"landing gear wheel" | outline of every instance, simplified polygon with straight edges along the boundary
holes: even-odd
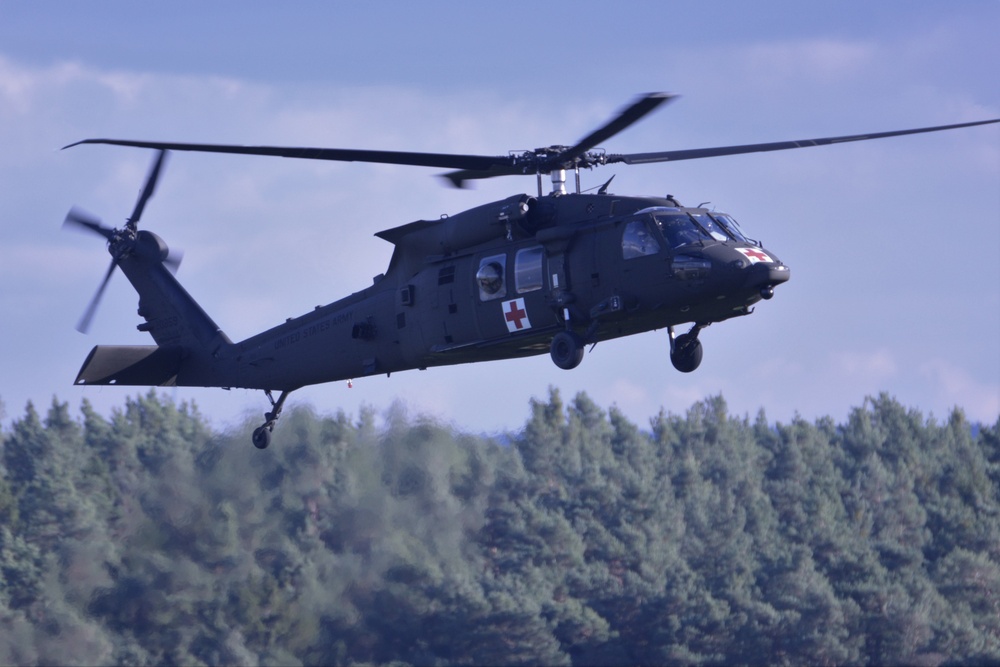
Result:
[[[281,414],[285,401],[291,390],[283,390],[276,402],[273,398],[271,390],[265,390],[265,394],[272,405],[272,410],[264,414],[265,420],[264,424],[254,430],[252,436],[252,441],[255,447],[262,450],[267,448],[270,443],[272,430]]]
[[[255,447],[262,450],[267,448],[269,446],[271,438],[271,431],[265,426],[261,426],[254,430],[252,437],[252,441]]]
[[[674,339],[670,356],[671,361],[675,369],[683,373],[688,373],[692,372],[698,368],[702,360],[703,352],[702,344],[694,333],[686,333],[678,336]]]
[[[550,354],[555,365],[564,370],[570,370],[577,367],[582,361],[584,354],[583,339],[573,331],[561,331],[552,338]]]

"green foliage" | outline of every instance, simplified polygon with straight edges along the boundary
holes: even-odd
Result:
[[[722,396],[696,403],[682,415],[660,412],[644,431],[613,408],[606,412],[582,394],[566,402],[554,389],[546,400],[533,400],[524,428],[497,440],[464,433],[395,405],[384,414],[319,416],[307,407],[287,410],[270,449],[260,453],[249,445],[250,424],[226,434],[211,431],[194,405],[177,404],[153,392],[129,399],[106,419],[84,402],[78,419],[56,400],[42,417],[31,404],[0,438],[0,664],[503,664],[588,665],[677,664],[884,664],[997,663],[1000,653],[1000,424],[971,426],[959,409],[939,423],[884,396],[868,399],[845,420],[770,424],[762,411],[754,420],[730,415]]]

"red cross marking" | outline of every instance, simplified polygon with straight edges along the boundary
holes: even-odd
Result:
[[[759,261],[767,261],[770,259],[765,253],[752,249],[748,248],[744,248],[740,250],[744,254],[749,258],[753,258]]]
[[[527,314],[524,309],[518,308],[517,301],[515,300],[509,302],[510,310],[504,313],[506,321],[514,323],[515,328],[519,330],[523,328],[521,321],[527,318]]]

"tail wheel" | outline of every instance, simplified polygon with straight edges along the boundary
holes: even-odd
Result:
[[[550,354],[555,365],[564,370],[570,370],[577,367],[582,361],[584,354],[584,346],[583,339],[573,331],[561,331],[554,336],[551,343]]]
[[[254,430],[252,437],[252,441],[254,446],[259,449],[265,449],[269,446],[271,438],[271,430],[265,426],[261,426]]]
[[[271,390],[267,389],[265,393],[272,406],[271,411],[265,413],[264,416],[266,421],[259,427],[254,430],[252,436],[252,441],[254,446],[259,449],[265,449],[269,446],[273,429],[282,412],[284,403],[291,391],[292,390],[283,390],[275,402]]]

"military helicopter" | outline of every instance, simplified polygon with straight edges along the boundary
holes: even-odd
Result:
[[[608,153],[596,147],[676,96],[656,92],[639,97],[573,146],[552,146],[494,156],[322,148],[219,145],[89,138],[69,145],[104,144],[155,149],[157,153],[135,207],[122,228],[113,228],[75,207],[63,222],[104,236],[113,260],[77,328],[86,331],[111,275],[119,267],[139,294],[138,330],[150,333],[154,346],[98,345],[89,353],[75,381],[79,385],[184,386],[263,389],[272,407],[251,437],[256,448],[266,448],[289,393],[303,386],[413,369],[548,354],[558,368],[574,369],[597,342],[663,328],[669,332],[669,356],[676,370],[687,373],[697,369],[704,353],[698,333],[709,325],[752,313],[756,303],[773,298],[775,288],[790,279],[789,267],[743,231],[733,216],[703,207],[685,207],[673,196],[619,196],[608,193],[611,178],[592,193],[581,192],[580,170],[618,163],[636,165],[844,143],[998,123],[1000,119],[858,135],[710,148],[626,154]],[[375,234],[395,246],[388,268],[369,287],[234,344],[172,275],[180,261],[157,234],[137,227],[144,209],[154,191],[168,151],[192,151],[451,168],[443,177],[459,188],[476,179],[515,175],[535,175],[537,195],[518,194],[436,220],[419,220]],[[575,173],[575,192],[567,193],[566,172]],[[543,175],[551,178],[551,192],[542,194]],[[687,332],[677,334],[674,327],[689,324]]]

